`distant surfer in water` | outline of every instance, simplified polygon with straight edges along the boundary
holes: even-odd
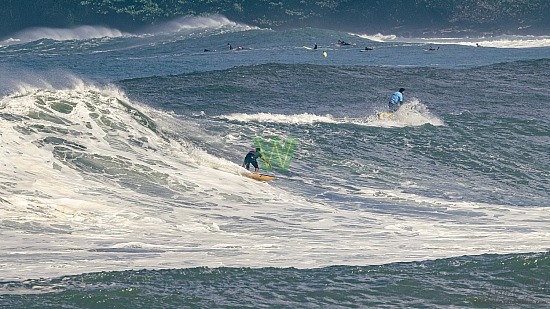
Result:
[[[400,88],[397,92],[393,93],[391,97],[390,98],[388,106],[389,106],[389,112],[391,113],[396,112],[403,103],[403,93],[405,92],[405,88]]]
[[[315,51],[318,47],[317,44],[316,42],[313,48]]]
[[[230,51],[235,50],[242,50],[245,49],[241,46],[239,45],[238,44],[236,48],[233,48],[231,44],[229,43],[226,44],[230,47],[229,48]]]
[[[351,45],[353,44],[340,40],[338,40],[338,44],[341,45]]]
[[[255,168],[254,173],[257,173],[259,170],[259,168],[257,160],[259,158],[261,158],[260,148],[257,148],[250,150],[245,157],[242,166],[248,170],[250,166],[251,163]]]

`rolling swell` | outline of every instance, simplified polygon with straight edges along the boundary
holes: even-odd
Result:
[[[467,256],[430,261],[407,263],[395,263],[378,266],[336,266],[314,269],[274,268],[200,268],[92,273],[53,279],[0,283],[0,291],[6,292],[2,297],[5,304],[15,308],[34,308],[37,302],[43,306],[49,303],[68,308],[94,308],[99,304],[104,307],[131,308],[149,308],[153,307],[172,308],[190,307],[247,308],[322,308],[374,307],[379,308],[409,307],[438,308],[461,307],[505,307],[538,308],[550,304],[550,261],[549,252],[528,254]]]

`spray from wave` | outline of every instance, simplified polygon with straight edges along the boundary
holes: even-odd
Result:
[[[253,30],[258,30],[259,28],[240,23],[234,22],[221,15],[215,14],[214,15],[204,16],[186,16],[156,25],[145,28],[142,33],[151,35],[158,34],[165,34],[181,32],[192,32],[198,30],[222,30],[225,32],[233,32]]]
[[[43,39],[50,39],[58,41],[77,40],[81,40],[99,38],[112,38],[126,36],[130,35],[119,30],[102,26],[90,26],[81,26],[67,29],[57,28],[47,28],[43,27],[39,28],[33,28],[21,31],[17,33],[12,37],[3,42],[7,45],[12,45],[10,44],[31,42]]]
[[[374,35],[369,35],[365,34],[363,35],[357,35],[357,36],[376,42],[385,42],[394,41],[398,38],[397,37],[396,35],[384,35],[380,33],[378,33]]]
[[[96,26],[88,25],[71,28],[48,28],[46,27],[32,28],[21,31],[2,41],[2,45],[10,45],[19,44],[37,41],[43,39],[49,39],[59,41],[78,40],[82,40],[102,38],[108,38],[127,37],[137,35],[147,36],[163,34],[182,33],[194,33],[198,31],[218,31],[218,33],[235,32],[254,30],[261,29],[232,21],[223,16],[217,14],[208,16],[188,16],[182,17],[166,22],[160,24],[147,27],[134,34],[123,32],[117,29],[101,26]]]

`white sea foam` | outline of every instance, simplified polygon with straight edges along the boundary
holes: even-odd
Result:
[[[329,115],[323,116],[308,113],[288,115],[281,114],[265,113],[245,114],[247,113],[232,113],[234,114],[224,115],[219,116],[216,118],[231,120],[231,121],[248,122],[262,122],[277,123],[300,124],[311,124],[321,122],[335,123],[338,121]]]
[[[491,38],[483,38],[464,41],[461,41],[455,44],[471,46],[489,47],[496,48],[529,48],[546,47],[550,47],[550,36],[498,36]]]
[[[173,125],[185,132],[185,128],[195,129],[195,125],[131,101],[115,87],[99,87],[76,81],[73,87],[45,89],[27,86],[0,101],[0,242],[1,280],[56,276],[95,271],[152,268],[182,268],[199,266],[288,267],[310,268],[332,265],[368,265],[402,261],[421,260],[467,254],[522,252],[544,250],[550,247],[547,209],[536,207],[518,207],[446,201],[405,194],[399,190],[378,190],[362,188],[351,193],[338,186],[331,190],[374,201],[373,205],[399,205],[398,209],[373,207],[364,201],[344,204],[294,193],[275,181],[268,185],[238,176],[239,165],[209,154],[167,129]],[[304,182],[316,183],[323,180],[305,175]]]
[[[361,117],[349,117],[337,118],[330,115],[325,116],[306,113],[289,115],[268,113],[257,113],[253,114],[237,113],[217,116],[217,118],[233,121],[246,122],[275,123],[300,124],[329,123],[351,123],[359,125],[383,127],[396,127],[419,126],[429,124],[436,126],[441,126],[445,123],[434,115],[430,113],[426,105],[421,103],[417,98],[413,98],[405,104],[396,112],[392,118],[379,119],[378,113]]]
[[[443,45],[447,44],[471,46],[477,47],[478,45],[482,47],[503,48],[525,48],[550,47],[550,36],[517,35],[503,35],[491,37],[454,38],[407,38],[394,35],[386,35],[378,34],[374,35],[362,34],[355,34],[356,36],[378,42],[386,43],[391,42],[415,44],[426,44]]]
[[[376,116],[370,116],[369,121],[365,123],[370,126],[389,127],[402,127],[421,126],[427,124],[435,126],[443,126],[444,122],[436,116],[430,112],[427,106],[419,101],[417,98],[412,98],[401,106],[397,112],[395,112],[392,118],[380,118]]]
[[[380,33],[376,33],[378,34],[370,35],[366,35],[368,34],[362,35],[356,35],[363,38],[368,39],[375,42],[384,42],[395,41],[398,37],[395,35],[384,35]],[[355,34],[350,34],[353,35]]]

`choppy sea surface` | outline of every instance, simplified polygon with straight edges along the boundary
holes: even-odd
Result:
[[[404,38],[389,34],[341,32],[311,28],[278,31],[246,26],[217,15],[182,19],[133,33],[92,26],[69,29],[34,29],[0,40],[0,308],[357,308],[366,307],[389,308],[538,308],[550,305],[550,117],[548,111],[550,99],[550,36],[506,36],[475,38]],[[277,178],[265,184],[242,176],[241,162],[255,140],[297,140],[288,169],[280,167],[268,172]],[[376,114],[385,111],[390,94],[401,87],[405,87],[405,103],[392,119],[378,119]],[[340,39],[352,45],[338,45]]]

